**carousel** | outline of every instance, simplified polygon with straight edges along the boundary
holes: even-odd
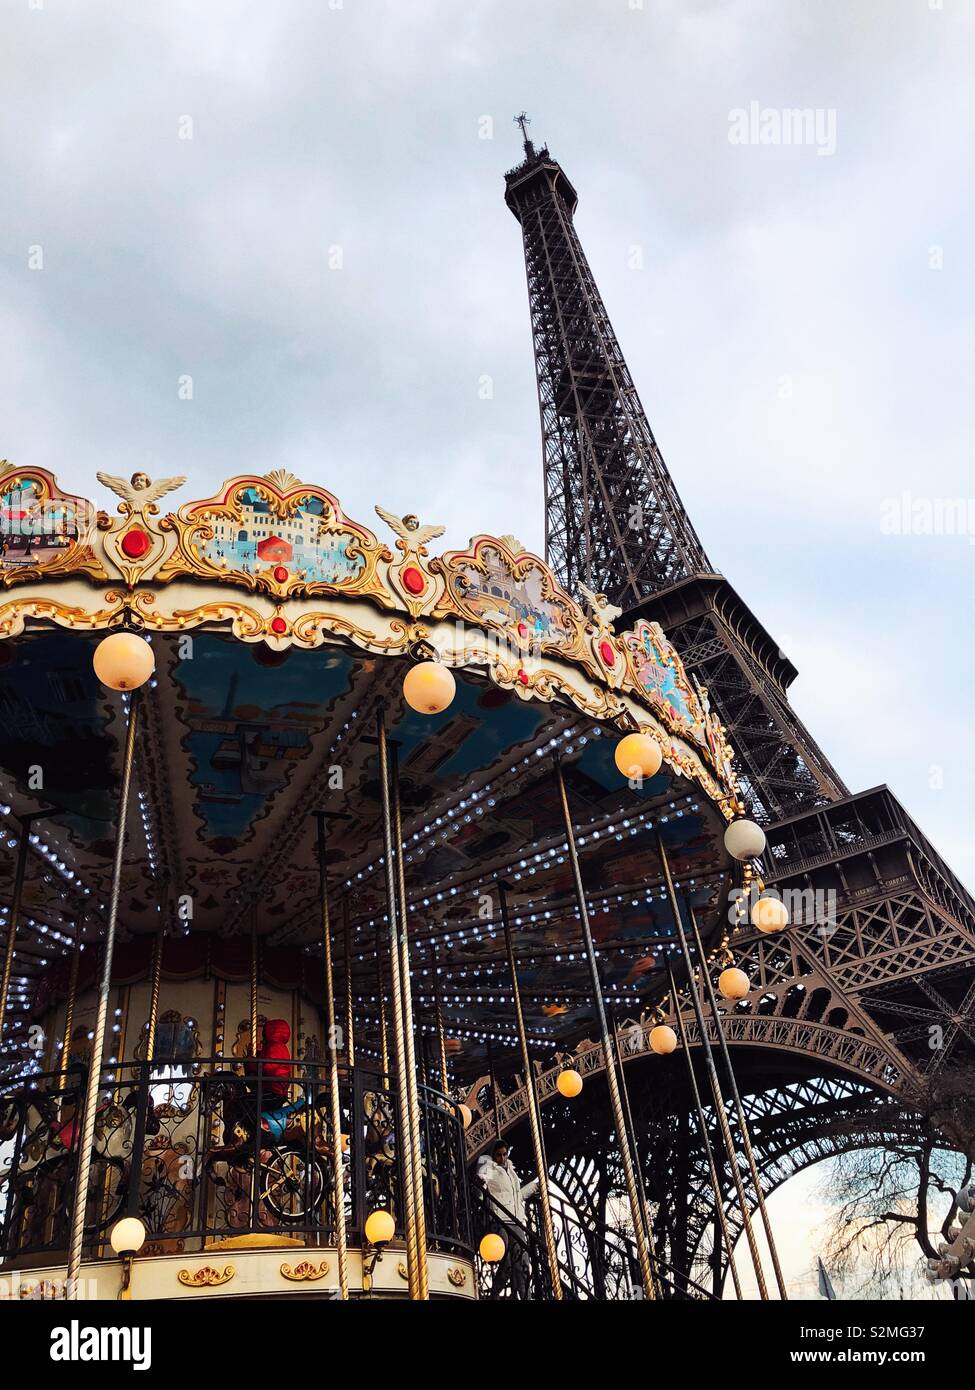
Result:
[[[733,963],[734,924],[765,839],[745,817],[723,728],[656,623],[615,631],[618,609],[585,591],[586,611],[515,537],[477,535],[465,550],[431,553],[443,528],[377,509],[379,531],[346,517],[333,493],[283,472],[233,478],[215,496],[162,513],[160,500],[187,480],[97,475],[118,504],[65,494],[48,471],[8,467],[0,475],[0,860],[4,970],[0,991],[0,1275],[7,1297],[198,1299],[232,1297],[692,1297],[656,1255],[630,1127],[624,1053],[679,1048],[662,1008],[705,965],[732,1001],[749,987]],[[572,1105],[582,1089],[598,1088],[620,1148],[619,1239],[611,1293],[587,1283],[568,1214],[547,1181],[546,1132],[552,1107]],[[499,1221],[477,1176],[478,1162],[518,1122],[518,1170],[538,1183],[522,1221]],[[764,930],[785,926],[782,904],[759,895],[751,919]]]

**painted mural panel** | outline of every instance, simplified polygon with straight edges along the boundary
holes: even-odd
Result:
[[[252,576],[275,565],[283,565],[309,581],[338,585],[353,583],[364,574],[366,559],[359,548],[360,538],[351,531],[330,529],[329,509],[321,497],[313,496],[302,498],[284,515],[252,486],[240,491],[235,510],[224,513],[212,512],[207,520],[214,533],[210,539],[198,539],[197,548],[201,557],[220,568]]]

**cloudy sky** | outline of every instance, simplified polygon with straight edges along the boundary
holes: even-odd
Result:
[[[519,229],[502,202],[502,174],[520,155],[512,115],[524,106],[581,193],[577,225],[666,458],[713,561],[725,571],[800,668],[793,700],[853,790],[888,781],[957,871],[975,881],[968,798],[975,773],[969,694],[975,667],[970,627],[975,522],[966,534],[891,534],[884,503],[907,496],[922,509],[972,497],[972,187],[969,179],[975,8],[968,0],[512,0],[281,0],[277,3],[8,0],[2,12],[3,185],[0,455],[55,470],[64,484],[100,497],[94,470],[189,474],[188,495],[205,496],[227,474],[283,466],[337,491],[350,514],[370,521],[374,502],[448,524],[452,545],[478,530],[510,531],[542,544],[540,447]],[[807,145],[731,144],[732,111],[812,108],[836,138]]]
[[[542,543],[540,445],[519,229],[503,204],[502,174],[520,158],[512,116],[524,106],[579,190],[578,228],[663,451],[707,549],[800,668],[793,701],[853,790],[887,781],[952,865],[975,884],[970,801],[975,772],[970,706],[975,505],[965,534],[924,534],[934,504],[972,498],[972,143],[975,7],[964,0],[338,0],[167,0],[6,0],[1,15],[3,225],[0,229],[0,456],[54,470],[63,484],[108,502],[94,471],[190,475],[176,501],[205,496],[228,474],[284,467],[336,491],[352,516],[371,522],[373,502],[447,524],[450,545],[482,529]],[[803,145],[731,143],[735,111],[811,108],[828,138]],[[922,534],[891,534],[890,500],[908,497]]]

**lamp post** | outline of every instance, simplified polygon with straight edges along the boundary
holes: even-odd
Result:
[[[85,1218],[109,998],[120,894],[126,823],[134,762],[139,703],[138,689],[151,677],[154,665],[151,647],[134,633],[117,633],[103,639],[94,655],[95,672],[102,681],[114,689],[131,691],[119,797],[109,909],[88,1078],[78,1145],[73,1212],[65,1292],[70,1300],[78,1298],[78,1276],[83,1250]]]
[[[400,951],[397,904],[398,892],[389,774],[389,754],[384,709],[381,705],[377,715],[377,725],[387,908],[389,931],[390,989],[393,1014],[393,1039],[396,1076],[397,1114],[397,1146],[400,1155],[406,1235],[408,1276],[411,1299],[420,1300],[424,1298],[420,1265],[425,1263],[425,1252],[419,1248],[414,1167],[413,1133],[409,1105],[409,1090],[407,1078],[402,994],[400,983]]]

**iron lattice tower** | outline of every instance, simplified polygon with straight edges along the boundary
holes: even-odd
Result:
[[[786,692],[797,671],[725,579],[714,571],[674,486],[642,406],[574,226],[577,193],[546,147],[536,150],[520,116],[526,159],[506,175],[506,202],[522,227],[543,443],[547,559],[571,593],[581,584],[605,593],[632,618],[641,613],[660,622],[714,701],[738,757],[745,791],[758,818],[768,822],[847,796],[847,789],[790,706]]]
[[[718,710],[736,754],[743,794],[769,834],[764,876],[771,887],[810,895],[814,904],[783,940],[747,930],[736,941],[736,959],[756,985],[755,997],[725,1009],[723,1027],[736,1056],[763,1184],[769,1191],[793,1171],[846,1147],[876,1146],[884,1134],[936,1112],[952,1146],[974,1153],[972,1134],[944,1124],[944,1099],[975,1064],[975,901],[885,786],[851,795],[788,702],[788,688],[798,672],[727,580],[710,563],[676,492],[643,410],[573,225],[577,193],[546,148],[535,149],[520,117],[526,158],[506,176],[506,202],[522,226],[543,438],[547,558],[567,588],[601,590],[627,611],[623,625],[642,615],[661,624]],[[688,1271],[714,1213],[680,1088],[662,1115],[636,1116],[648,1191],[660,1194],[658,1238],[676,1268]],[[595,1123],[593,1133],[575,1133],[563,1121],[548,1150],[565,1190],[611,1190],[612,1145]],[[693,1014],[681,1000],[692,1055],[700,1045]],[[713,1288],[721,1289],[722,1252],[711,1240]],[[517,1096],[504,1101],[510,1124]],[[814,905],[833,901],[824,917]]]

